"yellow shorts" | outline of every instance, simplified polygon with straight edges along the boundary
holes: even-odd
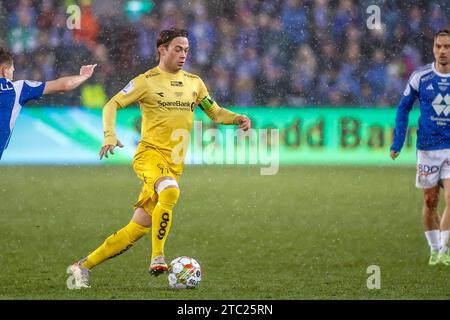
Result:
[[[173,168],[161,153],[154,148],[140,143],[136,151],[133,162],[133,168],[137,175],[144,183],[143,187],[137,202],[134,206],[135,211],[138,207],[142,207],[150,216],[157,202],[157,194],[155,190],[155,184],[161,177],[172,177],[178,182],[181,175],[180,173],[176,173]]]

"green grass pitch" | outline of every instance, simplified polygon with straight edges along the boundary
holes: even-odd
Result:
[[[131,217],[133,204],[137,198],[141,185],[130,166],[70,167],[13,167],[0,167],[0,241],[2,249],[0,263],[0,299],[450,299],[450,267],[427,267],[428,251],[421,224],[421,192],[414,187],[415,170],[411,167],[344,167],[284,166],[275,176],[260,176],[258,167],[199,167],[187,166],[181,181],[181,197],[174,212],[174,221],[166,246],[167,260],[183,255],[195,257],[202,266],[203,280],[197,289],[180,291],[168,289],[166,277],[151,278],[148,273],[150,236],[141,239],[127,252],[95,268],[91,275],[92,289],[70,290],[66,288],[67,266],[96,248],[105,238],[125,225]],[[372,265],[380,266],[382,288],[369,290],[367,268]]]

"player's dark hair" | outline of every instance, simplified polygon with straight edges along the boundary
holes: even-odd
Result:
[[[13,63],[13,55],[7,50],[1,47],[0,48],[0,66],[4,65],[11,66]]]
[[[162,30],[159,34],[156,45],[157,50],[156,51],[157,55],[157,59],[158,63],[160,59],[160,55],[158,49],[160,45],[168,46],[173,39],[177,37],[188,37],[188,31],[184,29],[172,28],[170,29]]]
[[[447,29],[444,29],[440,30],[435,33],[434,40],[436,40],[438,36],[446,36],[450,37],[450,31]]]

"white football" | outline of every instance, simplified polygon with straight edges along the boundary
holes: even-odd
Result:
[[[194,288],[198,285],[201,280],[201,268],[199,263],[195,259],[186,256],[182,256],[175,259],[171,262],[169,266],[169,270],[168,279],[169,287],[176,289],[185,289]]]

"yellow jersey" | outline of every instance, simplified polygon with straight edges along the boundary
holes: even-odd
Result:
[[[132,80],[105,105],[103,112],[105,139],[104,145],[113,144],[117,141],[114,128],[115,118],[112,107],[123,108],[138,101],[142,115],[141,138],[136,154],[147,148],[151,148],[162,154],[175,173],[181,173],[184,159],[189,143],[190,132],[192,127],[194,108],[199,105],[202,109],[214,122],[224,124],[236,124],[236,120],[239,115],[220,107],[216,102],[212,100],[203,81],[197,76],[182,70],[176,73],[167,73],[157,66],[140,75]]]
[[[179,142],[172,139],[173,130],[184,129],[190,132],[192,125],[194,108],[209,94],[203,81],[197,76],[182,70],[174,74],[165,72],[157,66],[142,74],[130,81],[127,86],[112,98],[122,108],[138,101],[142,115],[141,142],[160,150],[171,151]]]

